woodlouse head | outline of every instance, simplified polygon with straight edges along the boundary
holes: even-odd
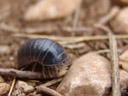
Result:
[[[33,39],[31,40],[30,40],[21,46],[18,52],[18,64],[19,68],[21,68],[25,66],[29,66],[31,64],[40,64],[42,67],[42,71],[44,79],[45,78],[51,77],[55,77],[55,74],[56,76],[60,68],[63,64],[63,62],[64,62],[68,59],[67,55],[64,50],[64,49],[60,44],[55,41],[47,39]]]

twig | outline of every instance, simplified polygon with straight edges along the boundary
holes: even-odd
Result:
[[[22,28],[18,28],[14,26],[9,25],[4,23],[0,23],[0,28],[1,30],[5,30],[6,32],[17,33],[27,33],[31,34],[36,33],[45,33],[50,34],[53,30],[55,31],[58,29],[56,27],[52,28],[54,27],[36,27],[34,28],[30,27]]]
[[[14,78],[12,83],[11,88],[9,92],[8,96],[11,96],[11,94],[14,88],[16,80],[16,78]]]
[[[84,48],[85,47],[85,43],[80,43],[76,44],[63,44],[63,47],[70,49],[75,49]]]
[[[81,8],[81,4],[82,0],[81,1],[80,3],[79,3],[77,8],[75,12],[73,23],[73,28],[74,30],[77,26],[78,21],[80,13]],[[73,31],[72,34],[72,36],[75,36],[75,31]]]
[[[27,71],[23,71],[15,69],[2,69],[1,67],[0,71],[0,75],[5,75],[3,76],[7,75],[5,76],[11,76],[21,78],[34,79],[42,79],[42,74],[38,72]],[[58,78],[64,76],[67,72],[67,67],[66,67],[62,69],[58,75]],[[46,77],[46,79],[47,79],[47,78]]]
[[[112,83],[113,81],[112,86],[112,96],[121,96],[120,89],[119,75],[119,70],[118,57],[117,47],[117,43],[114,35],[111,34],[113,33],[109,33],[109,39],[111,52],[112,58]]]
[[[60,79],[55,79],[47,82],[42,85],[49,87],[47,86],[51,86],[62,81],[63,78],[58,78]]]
[[[11,76],[21,78],[34,79],[42,79],[42,77],[41,73],[28,71],[22,71],[14,69],[0,69],[0,75],[5,75],[3,76],[7,75],[5,76]]]
[[[52,32],[57,30],[57,28],[55,27],[36,27],[34,28],[30,27],[32,28],[28,27],[30,28],[26,27],[28,28],[23,28],[22,27],[21,32],[32,34],[33,33],[45,33],[50,34]]]
[[[110,49],[106,49],[104,50],[99,50],[95,52],[99,54],[104,53],[110,53],[112,51]],[[120,52],[119,53],[123,50],[120,49],[116,51]]]
[[[20,32],[20,29],[16,27],[10,26],[4,23],[0,23],[0,29],[3,30],[7,31],[8,32],[16,33]]]
[[[105,35],[101,36],[82,36],[68,37],[64,37],[58,36],[60,37],[54,36],[44,35],[40,35],[32,34],[34,35],[30,34],[13,34],[13,36],[17,37],[30,38],[46,38],[51,39],[57,41],[69,41],[70,42],[71,41],[75,43],[85,41],[99,40],[105,40],[109,39],[109,36]],[[118,39],[128,39],[128,35],[115,35],[115,38]]]
[[[75,20],[78,20],[78,17],[75,18],[74,23],[74,27],[73,28],[69,27],[63,27],[63,31],[64,30],[68,32],[73,32],[71,33],[75,35],[75,32],[78,32],[83,31],[81,32],[86,31],[92,31],[95,29],[92,27],[77,27],[76,29],[76,24],[77,24]],[[98,23],[101,24],[105,24],[113,18],[119,11],[119,7],[115,6],[114,6],[107,15],[106,15],[100,19]],[[78,14],[76,11],[76,17]],[[78,12],[79,12],[79,11],[77,8]]]
[[[42,85],[41,85],[37,87],[37,91],[40,93],[45,93],[52,96],[63,96],[61,94],[54,90]]]
[[[84,32],[89,31],[93,31],[95,29],[92,27],[79,27],[75,28],[67,27],[63,27],[63,30],[69,32],[74,32],[72,31],[79,32]]]
[[[110,53],[112,51],[110,49],[106,49],[104,50],[99,50],[95,52],[99,54],[104,53]]]
[[[109,45],[110,45],[112,60],[111,58],[112,62],[112,96],[121,96],[120,89],[119,74],[119,70],[118,57],[117,46],[116,37],[113,35],[111,30],[107,27],[102,25],[97,25],[97,27],[101,28],[103,30],[108,33],[109,37]]]
[[[119,11],[119,7],[116,6],[112,8],[108,14],[100,19],[98,23],[103,24],[104,24],[111,20]]]

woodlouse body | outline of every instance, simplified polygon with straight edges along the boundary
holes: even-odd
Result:
[[[42,68],[43,76],[44,78],[48,78],[44,75],[47,75],[49,73],[48,77],[49,75],[53,75],[49,77],[54,77],[52,76],[57,74],[58,67],[57,69],[57,67],[62,65],[63,62],[68,58],[65,52],[63,47],[58,43],[52,40],[46,39],[34,39],[30,40],[21,46],[21,47],[18,52],[18,64],[19,68],[21,68],[30,64],[34,62],[34,63],[38,63],[42,66],[43,70]]]

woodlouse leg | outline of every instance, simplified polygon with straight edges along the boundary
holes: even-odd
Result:
[[[47,71],[51,79],[53,76],[53,74],[51,74],[51,70],[52,71],[50,67],[47,67]]]
[[[33,73],[36,67],[37,63],[36,61],[32,67],[34,67],[32,69],[32,71]]]
[[[45,66],[42,66],[42,70],[43,78],[46,78],[45,71]]]
[[[57,65],[59,66],[54,66],[55,70],[54,68],[56,75],[55,73],[55,77],[58,77],[58,72],[59,74],[60,70],[63,66],[62,64]]]
[[[57,77],[58,75],[58,70],[57,66],[51,66],[50,70],[51,69],[50,71],[52,75],[52,77]]]
[[[22,69],[22,71],[27,69],[29,65],[27,65],[25,66],[20,68],[21,71]]]
[[[56,66],[54,66],[55,72],[55,77],[57,77],[58,73],[58,68],[57,70]]]

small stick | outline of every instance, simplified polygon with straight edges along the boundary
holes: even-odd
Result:
[[[32,34],[34,35],[30,34],[32,35],[28,34],[13,34],[13,36],[17,37],[30,38],[46,38],[51,39],[57,41],[72,41],[76,43],[77,42],[87,41],[98,40],[105,40],[109,39],[109,36],[105,35],[99,36],[82,36],[68,37],[62,37],[58,36],[60,37],[55,36],[43,35],[44,36],[38,35]],[[128,39],[128,35],[115,35],[115,38],[118,39]]]
[[[108,33],[109,37],[109,45],[110,45],[112,60],[111,58],[112,62],[112,96],[121,96],[120,89],[119,74],[119,68],[118,57],[117,46],[116,37],[113,35],[111,30],[107,27],[103,25],[99,25],[99,24],[96,26]]]
[[[36,27],[34,28],[30,27],[32,28],[29,27],[27,28],[22,28],[21,31],[22,32],[30,34],[37,33],[35,34],[40,33],[45,33],[49,34],[52,33],[53,29],[55,31],[58,29],[54,27]]]
[[[110,37],[109,41],[110,39],[109,43],[110,41],[110,46],[112,58],[112,83],[113,81],[112,86],[112,96],[121,96],[120,89],[119,73],[119,69],[118,56],[117,47],[117,43],[114,35],[111,34],[113,33],[109,33],[109,39]]]
[[[53,31],[52,30],[56,31],[58,29],[56,27],[50,28],[52,27],[36,27],[34,28],[30,27],[22,28],[18,28],[14,26],[13,26],[3,23],[0,24],[0,29],[3,30],[7,31],[5,32],[16,33],[27,33],[31,34],[36,33],[45,33],[49,34]]]
[[[16,77],[21,78],[34,79],[42,79],[43,78],[41,73],[37,72],[27,71],[23,71],[15,69],[2,69],[1,67],[0,71],[0,75],[3,75]],[[64,69],[61,71],[60,72],[58,75],[58,77],[60,77],[64,76],[67,72],[67,71],[68,70]],[[47,79],[47,78],[46,77],[46,79]]]
[[[63,78],[57,78],[59,79],[55,79],[47,82],[42,85],[44,86],[48,86],[46,87],[51,86],[62,81]]]
[[[119,11],[119,7],[115,6],[114,6],[107,15],[101,18],[98,23],[101,24],[105,24],[113,18]]]
[[[83,32],[90,31],[94,31],[94,28],[92,27],[78,27],[76,28],[66,27],[61,28],[65,31],[70,32],[74,32],[72,31],[79,32]]]
[[[99,54],[104,53],[110,53],[112,51],[110,49],[106,49],[104,50],[99,50],[95,52]],[[120,49],[116,51],[120,52],[118,53],[121,53],[122,50]]]
[[[40,93],[45,93],[52,96],[63,96],[61,94],[54,90],[42,85],[41,85],[37,87],[37,91]]]
[[[82,0],[81,1],[80,3],[79,3],[77,8],[75,12],[73,23],[73,28],[74,30],[77,26],[77,25],[79,18],[81,8],[81,4]],[[75,31],[73,31],[72,34],[72,36],[75,36]]]
[[[99,54],[104,53],[110,53],[112,51],[110,49],[106,49],[104,50],[99,50],[95,52]]]
[[[85,47],[85,43],[79,43],[77,44],[63,44],[63,47],[66,48],[71,49],[75,49],[84,48]]]
[[[3,76],[7,75],[5,76],[11,76],[21,78],[34,79],[42,79],[42,77],[41,73],[28,71],[22,71],[15,69],[0,69],[0,75],[5,75]]]
[[[4,31],[15,33],[20,32],[20,29],[16,27],[10,26],[4,23],[0,23],[0,29],[2,30],[6,30]]]
[[[11,94],[14,88],[16,80],[16,78],[14,78],[12,83],[11,88],[9,92],[8,96],[11,96]]]

